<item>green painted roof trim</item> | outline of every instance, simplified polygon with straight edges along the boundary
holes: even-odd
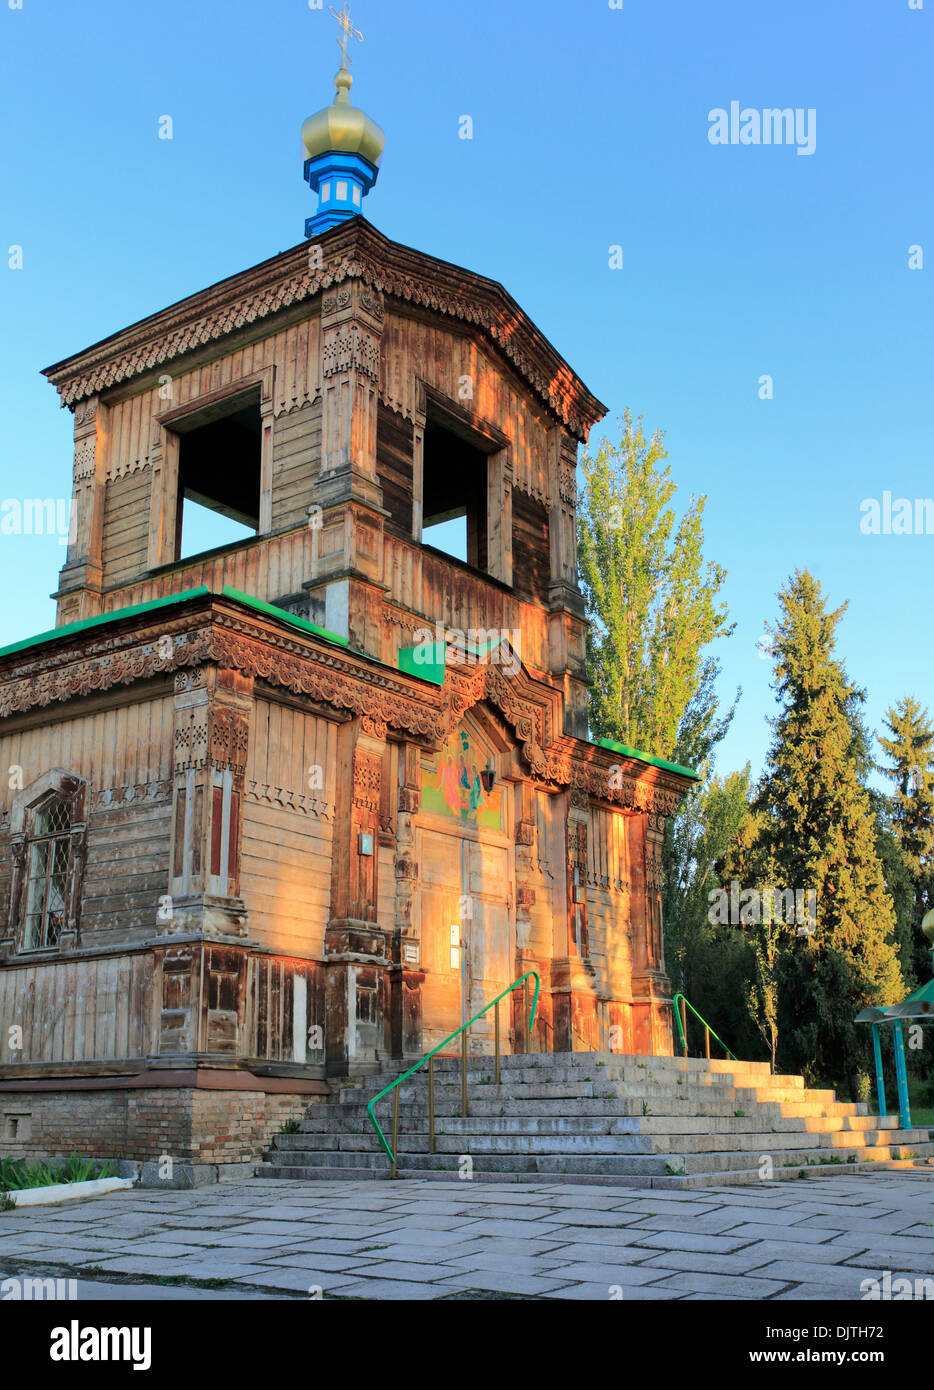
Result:
[[[231,598],[261,612],[265,613],[301,630],[349,649],[348,639],[298,616],[229,586],[225,585],[220,596]]]
[[[116,610],[55,628],[40,634],[0,648],[0,658],[26,649],[62,638],[66,638],[125,618],[146,614],[196,598],[208,596],[211,591],[204,585],[177,594]]]
[[[621,744],[609,739],[602,738],[598,741],[597,746],[646,763],[687,777],[700,783],[702,776],[691,769],[675,763],[646,753],[626,745]]]
[[[125,619],[145,615],[192,600],[212,596],[213,591],[206,586],[199,586],[176,594],[115,610],[73,623],[64,625],[0,648],[0,658],[40,645],[81,634],[98,627]],[[230,598],[325,640],[349,648],[348,639],[247,594],[225,585],[219,596]]]
[[[442,687],[445,681],[446,661],[446,643],[441,643],[422,644],[409,648],[401,648],[398,653],[398,669],[402,672],[431,682]]]

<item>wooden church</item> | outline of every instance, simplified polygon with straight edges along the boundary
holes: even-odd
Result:
[[[300,245],[136,323],[45,371],[74,418],[74,529],[56,594],[57,627],[0,652],[0,1154],[81,1153],[192,1166],[249,1164],[275,1129],[342,1078],[416,1060],[529,968],[539,972],[543,989],[533,1037],[524,1038],[516,995],[507,1048],[672,1053],[669,990],[663,958],[660,894],[662,832],[692,774],[660,759],[588,740],[584,610],[576,574],[575,477],[577,450],[606,411],[500,284],[389,240],[360,215],[383,152],[382,131],[349,100],[351,76],[342,64],[333,103],[304,124],[305,176],[320,200]],[[183,515],[194,503],[238,521],[246,537],[202,554],[182,556]],[[453,519],[463,531],[464,560],[428,543],[436,524]],[[472,1032],[472,1048],[490,1047],[487,1022]]]

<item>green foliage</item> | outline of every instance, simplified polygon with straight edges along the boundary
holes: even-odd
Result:
[[[0,1192],[21,1190],[67,1183],[76,1183],[117,1176],[117,1163],[103,1162],[81,1157],[77,1152],[63,1162],[47,1161],[31,1162],[0,1157]]]
[[[665,885],[663,891],[663,911],[666,935],[666,963],[675,990],[681,989],[704,1016],[708,1016],[695,998],[697,969],[692,967],[700,939],[708,928],[709,892],[717,886],[715,867],[729,845],[740,833],[749,816],[748,805],[750,770],[748,763],[743,770],[721,779],[709,772],[703,784],[684,799],[668,830]]]
[[[677,489],[669,468],[660,466],[667,455],[659,431],[648,441],[628,410],[621,423],[622,436],[618,447],[604,438],[595,459],[585,454],[580,461],[585,480],[578,511],[578,548],[581,583],[591,624],[587,641],[587,669],[591,683],[590,725],[594,738],[607,737],[668,758],[674,753],[683,716],[700,685],[704,669],[703,652],[708,643],[732,630],[726,623],[726,605],[717,599],[726,573],[718,566],[702,561],[704,497],[694,498],[679,521],[670,502]]]
[[[896,917],[895,939],[899,962],[906,988],[910,992],[931,976],[930,947],[919,928],[921,919],[918,914],[915,883],[907,865],[893,826],[890,800],[870,787],[868,793],[876,820],[876,847],[882,868],[886,887],[892,899]]]
[[[294,1119],[290,1119],[282,1124],[278,1133],[285,1134],[294,1134],[300,1132],[300,1122]]]
[[[837,630],[846,606],[829,612],[820,584],[806,571],[797,571],[779,595],[780,621],[770,631],[775,664],[773,684],[779,703],[766,769],[754,799],[752,828],[725,858],[725,877],[737,876],[743,885],[816,892],[817,927],[770,923],[757,944],[756,982],[773,981],[774,999],[757,999],[761,1025],[774,1009],[782,1067],[839,1084],[846,1081],[854,1095],[869,1043],[868,1030],[854,1026],[853,1018],[864,1006],[892,1004],[904,991],[895,945],[896,918],[876,844],[877,821],[863,781],[869,767],[868,742],[859,712],[865,694],[851,683],[835,653]]]
[[[912,885],[914,901],[913,906],[912,957],[915,976],[921,981],[930,978],[930,946],[919,930],[924,913],[934,905],[934,752],[934,730],[929,721],[929,713],[913,698],[907,695],[887,711],[883,721],[890,737],[879,735],[878,740],[888,760],[878,768],[893,784],[890,805],[889,827],[900,851],[903,863]]]

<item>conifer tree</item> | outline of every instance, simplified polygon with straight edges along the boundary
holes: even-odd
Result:
[[[876,820],[876,845],[882,867],[887,890],[892,898],[896,916],[896,946],[900,966],[907,991],[912,991],[931,977],[931,953],[930,946],[920,929],[914,882],[905,861],[898,838],[894,833],[891,800],[871,787],[869,793]]]
[[[815,893],[815,921],[786,922],[782,937],[766,966],[777,979],[779,1050],[783,1064],[839,1084],[846,1080],[855,1099],[858,1072],[866,1067],[868,1037],[852,1023],[863,1006],[896,1003],[904,989],[894,944],[895,916],[876,846],[876,821],[863,780],[867,766],[865,730],[857,713],[864,694],[852,684],[835,652],[837,630],[847,605],[829,612],[821,586],[807,571],[797,571],[779,595],[780,621],[770,631],[775,665],[773,684],[779,703],[766,769],[755,798],[756,834],[739,859],[750,886],[772,877],[771,888]]]
[[[914,956],[922,981],[930,976],[930,946],[920,932],[920,923],[925,913],[934,903],[934,732],[928,714],[914,698],[907,695],[887,711],[883,722],[890,736],[877,736],[888,760],[879,768],[894,785],[889,801],[891,830],[899,845],[905,866],[913,884],[915,925]]]

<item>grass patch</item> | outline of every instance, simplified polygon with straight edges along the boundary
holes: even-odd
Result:
[[[48,1161],[42,1162],[31,1162],[6,1158],[0,1159],[0,1193],[32,1189],[59,1184],[78,1183],[116,1176],[118,1164],[111,1162],[105,1162],[81,1157],[77,1152],[63,1162]]]

